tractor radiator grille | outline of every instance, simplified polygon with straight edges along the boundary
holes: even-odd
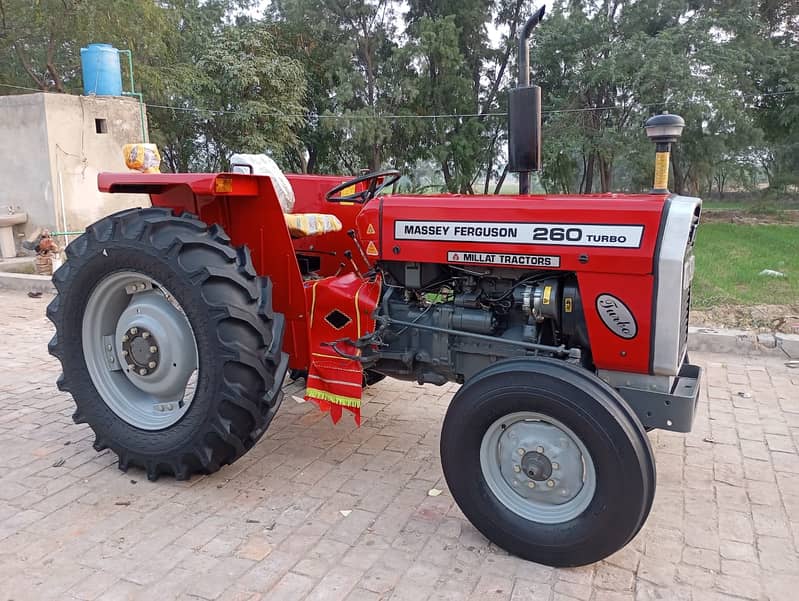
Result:
[[[686,350],[688,337],[690,306],[691,290],[690,284],[684,292],[682,300],[680,324],[679,357],[684,357]]]
[[[656,314],[651,364],[653,375],[676,376],[684,359],[687,343],[689,311],[695,264],[693,249],[695,235],[701,209],[701,200],[678,196],[672,196],[669,201],[664,225],[661,232],[662,238],[654,273],[657,279]]]
[[[694,211],[689,232],[686,253],[684,261],[683,274],[683,293],[681,301],[680,321],[679,358],[684,357],[687,349],[687,344],[689,325],[692,286],[694,274],[695,264],[694,248],[695,244],[696,230],[699,222],[701,207],[697,207]]]

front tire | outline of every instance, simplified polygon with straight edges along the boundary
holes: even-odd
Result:
[[[441,435],[441,454],[444,476],[459,507],[476,528],[497,545],[522,558],[555,567],[576,566],[597,562],[626,545],[637,534],[651,509],[655,488],[655,466],[647,434],[627,404],[608,385],[584,370],[553,359],[514,359],[495,363],[472,378],[456,394],[446,414]]]
[[[152,208],[123,211],[95,223],[67,247],[68,260],[52,277],[58,293],[46,311],[57,331],[48,348],[63,364],[59,388],[72,394],[76,404],[75,423],[87,423],[95,433],[95,450],[110,448],[118,455],[120,470],[134,465],[145,469],[150,480],[167,473],[184,480],[194,473],[212,473],[239,458],[261,438],[279,407],[288,357],[281,352],[284,318],[271,310],[271,282],[256,275],[247,248],[234,249],[224,232],[189,215],[175,216],[168,209]]]

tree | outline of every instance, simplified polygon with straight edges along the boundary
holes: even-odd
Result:
[[[298,61],[276,53],[271,35],[263,23],[244,23],[238,26],[224,26],[208,38],[207,45],[196,58],[195,78],[191,84],[191,96],[171,95],[171,101],[184,108],[179,127],[159,128],[159,134],[167,160],[172,168],[227,169],[229,156],[235,152],[269,153],[277,156],[298,144],[293,130],[303,118],[304,108],[302,102],[305,89],[304,73]],[[191,134],[189,138],[182,136],[188,124]],[[198,97],[205,106],[194,104]]]
[[[144,0],[109,0],[105,2],[93,2],[78,0],[0,0],[0,72],[5,80],[20,86],[32,86],[42,91],[77,92],[81,89],[80,66],[80,48],[92,42],[110,42],[120,48],[129,49],[146,63],[146,56],[156,56],[164,50],[164,33],[168,31],[173,12],[169,6]]]
[[[277,19],[284,40],[293,40],[300,51],[300,59],[313,79],[309,87],[306,102],[310,109],[308,123],[301,129],[305,143],[304,156],[293,157],[293,164],[316,166],[323,157],[326,165],[354,173],[364,167],[374,170],[393,159],[391,150],[399,124],[379,117],[399,111],[408,99],[402,86],[396,85],[396,77],[402,73],[394,61],[396,16],[394,3],[384,0],[355,3],[347,3],[334,0],[283,0],[273,3],[272,18]]]

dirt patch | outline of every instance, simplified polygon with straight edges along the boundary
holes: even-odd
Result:
[[[729,223],[753,225],[764,224],[786,224],[799,225],[799,210],[786,210],[770,213],[755,213],[750,211],[733,209],[711,209],[705,208],[702,213],[702,222],[717,223]]]
[[[727,305],[720,305],[710,308],[691,308],[690,325],[701,327],[709,327],[719,329],[737,329],[764,332],[777,332],[795,334],[799,334],[799,305],[761,305],[749,306]]]

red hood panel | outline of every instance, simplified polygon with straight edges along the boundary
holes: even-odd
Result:
[[[380,258],[384,260],[491,265],[522,268],[550,268],[573,271],[639,274],[651,273],[665,195],[625,195],[610,194],[586,196],[477,196],[455,195],[427,196],[395,195],[382,198]]]

